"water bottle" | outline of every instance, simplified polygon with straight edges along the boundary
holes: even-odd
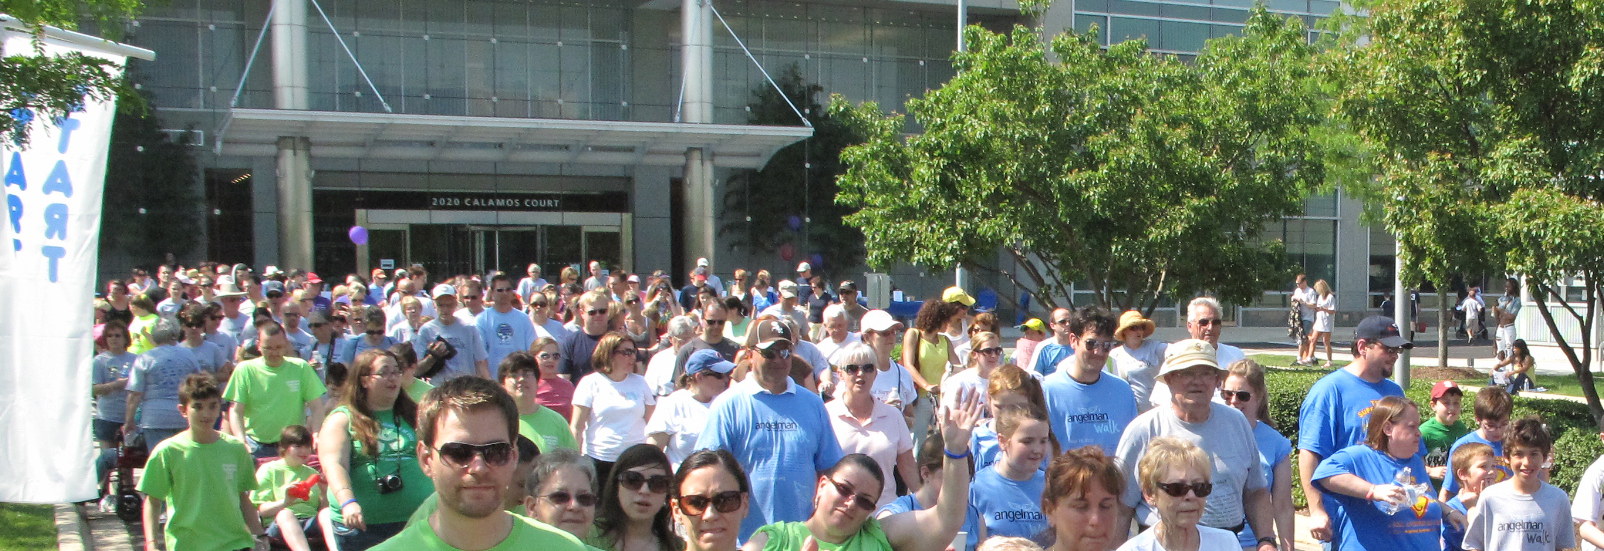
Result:
[[[1394,483],[1399,487],[1405,490],[1406,497],[1409,493],[1412,479],[1412,469],[1409,467],[1404,467],[1395,474],[1394,479]],[[1385,514],[1390,516],[1396,514],[1401,507],[1401,504],[1393,501],[1384,501],[1379,506],[1380,510]]]

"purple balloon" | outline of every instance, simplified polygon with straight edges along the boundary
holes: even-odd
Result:
[[[355,244],[359,246],[367,244],[369,237],[367,229],[361,226],[352,226],[348,232],[349,239]]]
[[[821,253],[813,253],[809,258],[810,264],[813,269],[816,270],[820,269],[823,265],[823,259]]]
[[[794,232],[797,232],[801,230],[803,225],[803,221],[801,217],[793,215],[787,218],[787,225],[790,230]]]

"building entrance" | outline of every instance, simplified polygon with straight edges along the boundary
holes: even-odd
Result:
[[[497,269],[520,278],[531,261],[540,264],[547,279],[553,281],[563,266],[582,266],[590,260],[600,260],[614,267],[619,266],[624,256],[621,226],[541,225],[518,226],[463,224],[373,224],[369,226],[368,265],[374,267],[394,266],[401,267],[415,263],[421,264],[432,274],[483,274]]]

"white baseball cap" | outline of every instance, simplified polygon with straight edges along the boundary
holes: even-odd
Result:
[[[796,271],[801,272],[811,271],[812,268],[810,263],[806,262],[802,262],[798,264]]]
[[[432,289],[431,296],[436,299],[446,296],[457,296],[457,291],[452,285],[446,284],[439,284]]]
[[[698,258],[696,265],[699,267],[706,267],[710,266],[709,260],[703,256],[702,258]]]

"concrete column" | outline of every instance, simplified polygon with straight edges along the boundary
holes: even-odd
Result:
[[[713,123],[712,84],[712,50],[713,18],[708,0],[682,0],[682,61],[684,84],[684,103],[682,109],[682,123]],[[683,181],[685,186],[685,219],[682,249],[686,266],[694,266],[696,258],[707,257],[715,267],[719,265],[714,250],[715,221],[714,170],[711,152],[701,148],[691,148],[686,151],[686,162]]]
[[[313,269],[313,259],[310,142],[307,137],[279,136],[276,163],[278,190],[278,261],[283,268]],[[274,11],[271,27],[273,38],[273,63],[275,106],[279,109],[309,110],[307,47],[307,0],[274,0]]]
[[[274,10],[271,26],[273,41],[272,57],[274,70],[275,106],[280,109],[308,109],[307,12],[308,0],[273,0]]]

